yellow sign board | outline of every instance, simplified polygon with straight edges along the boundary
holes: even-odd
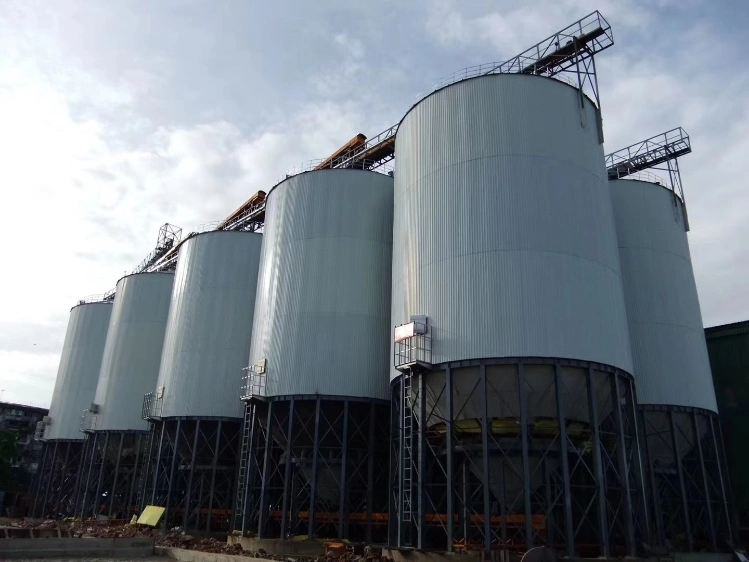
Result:
[[[155,527],[157,526],[165,511],[164,507],[157,506],[153,506],[149,505],[144,510],[137,521],[138,524],[149,525],[147,526]]]

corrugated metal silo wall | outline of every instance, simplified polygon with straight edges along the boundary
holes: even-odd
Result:
[[[161,416],[243,417],[243,406],[239,396],[242,368],[246,367],[250,346],[262,235],[257,233],[219,232],[206,233],[193,237],[183,244],[180,250],[157,387],[164,387]]]
[[[734,505],[743,519],[742,526],[746,527],[749,514],[749,479],[745,478],[745,470],[749,463],[749,389],[749,321],[706,329],[707,346],[716,390],[728,466],[730,473]]]
[[[656,184],[635,180],[616,180],[610,182],[618,239],[638,398],[640,404],[662,404],[703,408],[717,413],[717,408],[700,309],[681,204],[670,190]]]
[[[432,328],[432,363],[490,357],[554,357],[593,361],[633,371],[612,209],[594,105],[587,97],[581,111],[579,91],[557,81],[526,75],[492,75],[460,82],[433,93],[415,106],[401,122],[396,141],[395,210],[394,214],[392,324],[408,322],[411,314],[427,315]]]
[[[387,398],[389,354],[389,318],[392,230],[393,179],[380,173],[352,170],[324,170],[297,175],[276,186],[268,196],[250,359],[251,365],[267,359],[267,395],[316,394],[378,398]]]
[[[147,430],[149,425],[142,419],[142,407],[144,394],[154,389],[157,380],[174,278],[174,273],[143,273],[124,277],[117,283],[115,299],[94,403],[99,404],[99,413],[96,420],[95,430]]]
[[[93,402],[99,376],[112,308],[112,303],[90,303],[72,307],[49,411],[52,422],[46,429],[45,439],[84,439],[84,434],[80,431],[82,413]]]

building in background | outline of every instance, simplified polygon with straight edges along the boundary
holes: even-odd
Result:
[[[730,493],[738,518],[738,527],[742,545],[749,541],[749,483],[745,471],[749,463],[749,321],[745,321],[707,328],[705,332],[710,363],[712,371],[725,448],[726,462],[730,476]]]
[[[17,454],[0,459],[0,516],[23,516],[28,514],[30,506],[30,493],[33,481],[37,474],[43,446],[43,442],[33,439],[37,425],[48,413],[48,409],[27,405],[4,402],[0,402],[0,450],[0,454],[10,453],[13,449]]]

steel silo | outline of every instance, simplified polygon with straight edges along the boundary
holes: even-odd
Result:
[[[112,308],[111,302],[86,302],[72,307],[63,347],[48,417],[44,424],[43,433],[45,444],[39,471],[40,477],[35,497],[34,516],[73,515],[75,490],[83,461],[84,435],[81,431],[81,412],[93,402],[99,375]]]
[[[576,544],[597,545],[603,555],[620,545],[634,552],[636,512],[645,501],[638,486],[639,466],[616,454],[621,447],[636,447],[631,353],[613,214],[604,162],[598,110],[594,102],[577,89],[554,79],[522,74],[491,74],[457,82],[435,91],[416,104],[402,120],[397,132],[393,240],[392,303],[393,349],[392,390],[397,462],[390,544],[450,548],[456,539],[489,549],[495,540],[531,545],[559,541],[572,553]],[[426,507],[414,507],[418,494],[449,522],[468,519],[468,526],[442,525],[439,530],[424,521]],[[580,509],[571,489],[571,479],[583,486],[574,492],[590,509]],[[416,442],[430,442],[427,454],[417,454]],[[573,451],[586,449],[592,454],[578,458]]]
[[[725,486],[725,467],[721,467],[723,455],[715,393],[686,231],[684,204],[680,197],[664,185],[636,179],[611,180],[610,187],[616,225],[637,389],[652,489],[657,493],[654,509],[655,522],[663,541],[679,542],[679,535],[684,535],[688,549],[709,542],[715,549],[720,540],[731,538],[729,506]]]
[[[157,380],[174,278],[174,273],[138,273],[123,277],[118,282],[94,401],[84,415],[83,430],[89,434],[86,472],[81,490],[80,512],[84,516],[101,515],[129,518],[136,508],[134,501],[137,469],[148,427],[142,416],[143,395],[154,388]]]
[[[252,433],[249,458],[268,458],[265,468],[250,460],[240,477],[237,528],[269,538],[303,534],[363,540],[373,535],[373,518],[387,511],[387,376],[389,360],[389,324],[393,179],[385,174],[353,169],[327,169],[294,175],[275,186],[268,194],[246,394]],[[266,440],[256,438],[260,433],[274,437]]]
[[[145,396],[144,412],[154,423],[153,430],[160,440],[155,465],[158,469],[151,503],[168,506],[169,511],[165,516],[170,525],[218,531],[223,523],[213,514],[232,510],[235,475],[244,407],[238,393],[242,369],[247,365],[255,301],[262,234],[236,231],[211,231],[190,237],[180,247],[158,381],[154,391]],[[178,464],[176,477],[170,477],[171,459],[175,454],[184,460]],[[203,494],[190,494],[190,489],[203,489]]]

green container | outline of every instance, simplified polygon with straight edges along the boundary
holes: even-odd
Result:
[[[710,363],[713,375],[730,478],[734,506],[742,523],[749,523],[749,479],[746,474],[749,469],[749,321],[711,327],[705,330]]]

